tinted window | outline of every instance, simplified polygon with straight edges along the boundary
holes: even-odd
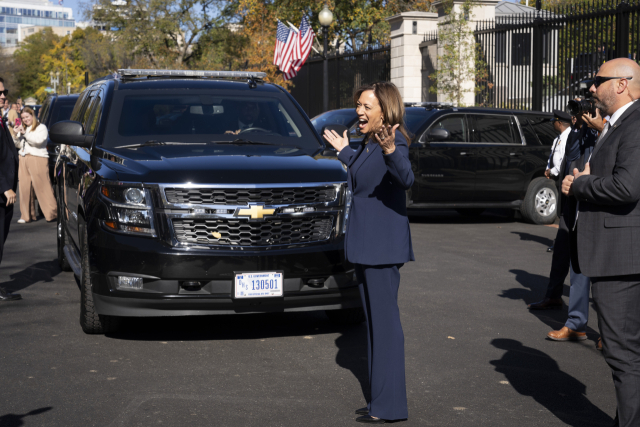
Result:
[[[75,105],[75,99],[71,98],[73,99],[68,99],[58,100],[55,105],[54,108],[50,109],[51,116],[50,125],[51,125],[59,121],[69,120]]]
[[[155,92],[130,90],[115,92],[109,116],[109,123],[104,144],[108,146],[120,146],[145,142],[149,140],[168,142],[203,143],[241,139],[278,145],[288,145],[300,148],[319,148],[319,142],[304,118],[285,95],[278,93],[242,95],[235,91],[206,91],[196,94],[192,91],[175,89]]]
[[[89,118],[93,109],[95,105],[95,101],[97,93],[97,92],[93,91],[90,95],[86,102],[87,102],[87,105],[82,114],[81,122],[86,133],[89,123]]]
[[[505,143],[510,144],[520,142],[520,138],[516,138],[513,120],[511,116],[477,115],[475,116],[474,137],[474,142],[487,143]]]
[[[353,123],[353,121],[357,121],[357,116],[354,109],[348,110],[344,110],[332,111],[324,113],[315,117],[311,120],[312,124],[318,133],[320,133],[325,125],[332,124],[336,124],[343,125],[349,128]]]
[[[52,97],[48,97],[45,101],[40,111],[39,121],[42,123],[47,123],[48,117],[47,118],[52,100]]]
[[[551,117],[539,116],[529,116],[528,121],[532,127],[538,138],[543,145],[551,146],[554,140],[558,134],[553,127],[553,124],[549,121]]]
[[[533,129],[526,118],[520,118],[519,122],[527,145],[541,145]]]
[[[447,115],[436,120],[429,128],[426,133],[428,134],[431,129],[446,129],[449,133],[449,138],[446,140],[437,142],[467,142],[466,135],[466,123],[464,115]]]
[[[86,132],[87,135],[94,135],[99,121],[102,109],[103,104],[102,99],[102,93],[98,92],[94,102],[95,106],[94,111],[87,125]]]
[[[85,101],[89,94],[90,93],[86,91],[82,93],[81,92],[79,99],[76,103],[72,112],[71,119],[72,120],[78,121],[82,110],[85,106],[86,105]]]

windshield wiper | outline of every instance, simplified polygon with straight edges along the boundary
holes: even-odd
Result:
[[[114,147],[115,148],[135,148],[147,146],[170,145],[207,145],[207,143],[178,142],[171,142],[152,140],[150,140],[143,143],[127,145]]]
[[[216,144],[238,145],[272,145],[279,146],[282,144],[277,144],[265,142],[257,141],[253,141],[239,138],[232,141],[211,141],[211,143]]]

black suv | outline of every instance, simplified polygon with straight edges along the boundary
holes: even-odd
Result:
[[[409,131],[414,135],[410,149],[410,158],[416,179],[414,185],[407,193],[408,212],[436,208],[454,208],[464,215],[477,215],[489,208],[508,208],[519,210],[525,219],[536,224],[549,224],[556,220],[557,192],[555,182],[545,178],[544,174],[552,143],[557,135],[550,120],[553,116],[549,113],[483,108],[455,108],[450,105],[434,103],[407,103],[405,122]],[[350,144],[354,147],[361,143],[362,137],[357,135],[357,117],[354,109],[343,109],[325,113],[312,119],[316,126],[327,125],[337,116],[341,123],[352,123],[350,131]]]
[[[70,120],[53,125],[50,132],[53,142],[63,145],[56,168],[59,211],[58,234],[58,256],[62,268],[72,269],[81,282],[81,326],[86,333],[112,332],[123,316],[174,316],[231,313],[325,310],[331,320],[350,323],[364,320],[352,265],[345,261],[343,248],[345,221],[350,203],[345,169],[336,157],[325,152],[325,145],[298,104],[281,86],[263,83],[264,73],[148,70],[120,70],[118,77],[92,82],[77,101]]]
[[[69,120],[79,94],[63,95],[52,94],[47,97],[39,112],[39,121],[49,129],[54,124],[59,121]],[[47,149],[49,156],[49,169],[51,182],[54,183],[54,174],[55,164],[60,150],[60,146],[52,143],[50,139],[47,142]]]

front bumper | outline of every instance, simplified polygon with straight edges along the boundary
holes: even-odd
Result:
[[[180,249],[170,246],[158,239],[123,235],[110,232],[97,225],[91,229],[89,244],[90,261],[93,297],[97,313],[105,315],[138,317],[153,316],[170,316],[323,310],[359,307],[361,303],[353,266],[344,259],[344,238],[336,239],[330,243],[283,249],[252,251],[201,249]],[[284,296],[277,298],[261,298],[236,300],[232,298],[235,274],[250,271],[282,271],[284,276]],[[116,287],[118,276],[143,277],[143,290],[123,290]],[[186,281],[197,281],[202,285],[198,290],[190,290],[181,285]]]

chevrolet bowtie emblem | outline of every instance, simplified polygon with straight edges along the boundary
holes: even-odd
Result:
[[[253,205],[248,209],[239,209],[237,216],[250,216],[251,219],[262,219],[266,215],[273,215],[276,209],[264,209],[264,207],[260,205]]]

